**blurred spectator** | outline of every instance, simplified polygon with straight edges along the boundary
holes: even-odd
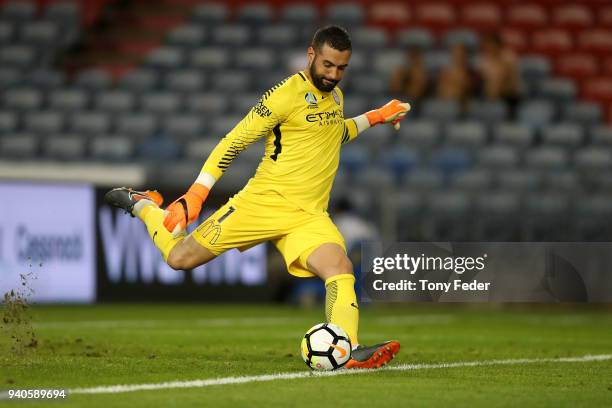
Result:
[[[418,101],[427,96],[429,90],[430,80],[426,68],[422,51],[418,48],[414,48],[409,51],[407,56],[408,62],[408,66],[402,66],[396,69],[392,76],[390,84],[390,92],[401,99],[405,99],[413,103]]]
[[[345,240],[346,247],[349,254],[355,249],[360,250],[360,245],[362,241],[374,241],[379,239],[379,234],[377,229],[373,224],[359,216],[354,209],[353,205],[349,199],[345,198],[341,198],[335,205],[335,213],[333,217],[334,222]]]
[[[493,100],[504,100],[513,115],[519,101],[520,95],[520,78],[517,59],[516,55],[510,50],[504,47],[500,37],[496,34],[489,34],[484,36],[482,42],[480,60],[478,70],[483,82],[483,96],[488,99]]]
[[[437,88],[437,95],[440,99],[456,101],[463,104],[473,95],[476,83],[474,73],[469,65],[469,60],[466,47],[461,44],[457,44],[452,47],[450,65],[441,70]]]

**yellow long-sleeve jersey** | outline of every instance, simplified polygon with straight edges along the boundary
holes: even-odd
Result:
[[[343,112],[343,95],[338,86],[330,92],[322,92],[311,83],[303,72],[299,72],[268,90],[251,110],[220,142],[211,153],[201,171],[210,174],[218,180],[238,154],[261,137],[267,136],[264,156],[255,174],[241,191],[261,194],[270,191],[275,191],[294,204],[311,213],[321,213],[327,210],[330,192],[338,166],[341,145],[353,139],[358,133],[356,124],[352,119],[345,120]]]

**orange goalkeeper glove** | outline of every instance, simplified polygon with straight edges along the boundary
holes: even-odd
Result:
[[[382,107],[365,113],[371,127],[372,126],[385,123],[392,123],[397,131],[400,127],[399,123],[410,109],[410,104],[401,102],[397,99],[393,99]]]
[[[170,232],[177,235],[184,230],[187,226],[198,218],[203,203],[207,197],[210,190],[205,186],[198,183],[194,183],[185,194],[169,205],[166,209],[166,215],[164,221],[164,227]]]

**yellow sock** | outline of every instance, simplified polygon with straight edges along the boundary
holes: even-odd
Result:
[[[358,341],[357,337],[359,313],[354,285],[355,283],[355,277],[351,274],[341,274],[330,277],[325,281],[326,293],[326,317],[328,322],[338,325],[345,330],[349,337],[353,346],[357,345]]]
[[[142,220],[146,225],[148,233],[156,247],[158,248],[162,255],[165,262],[174,246],[184,239],[185,235],[175,237],[163,226],[164,216],[164,210],[152,204],[146,206],[136,213],[138,218]]]

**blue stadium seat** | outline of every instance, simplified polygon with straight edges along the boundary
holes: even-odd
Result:
[[[430,240],[437,237],[444,241],[461,241],[466,240],[473,224],[471,220],[470,213],[472,209],[472,201],[468,193],[460,191],[443,191],[439,192],[435,192],[426,198],[426,211],[430,214],[428,225],[424,230],[424,238]]]
[[[174,139],[187,139],[201,137],[204,129],[204,119],[201,115],[189,114],[179,114],[177,115],[173,115],[166,118],[162,121],[161,132],[169,138]]]
[[[43,155],[46,158],[65,161],[66,160],[75,161],[84,159],[86,152],[86,140],[77,136],[66,134],[57,134],[43,139],[42,147]]]
[[[299,33],[295,27],[290,25],[285,24],[283,25],[276,24],[274,25],[268,25],[262,26],[257,29],[257,41],[261,46],[274,47],[291,47],[298,45]]]
[[[199,92],[204,88],[205,82],[204,74],[198,70],[190,69],[188,70],[177,70],[169,72],[165,77],[164,86],[167,90],[180,93],[194,93]]]
[[[208,70],[220,70],[229,67],[231,62],[231,55],[228,49],[220,47],[201,47],[203,48],[198,48],[193,51],[190,56],[190,65],[196,68]]]
[[[168,34],[166,42],[170,45],[187,48],[192,48],[199,47],[205,44],[206,34],[204,27],[193,24],[187,24],[175,28]]]
[[[158,160],[169,160],[177,158],[181,152],[179,145],[174,141],[167,139],[160,139],[155,138],[147,140],[146,142],[140,144],[137,149],[139,156],[146,160],[150,160],[154,162]]]
[[[220,26],[219,26],[214,30],[212,34],[214,42],[219,46],[230,46],[235,47],[248,46],[253,40],[251,30],[248,26],[240,24],[225,24]]]
[[[354,143],[365,146],[372,152],[378,152],[388,147],[397,136],[395,130],[390,126],[376,126],[369,129],[351,142]]]
[[[135,149],[134,142],[129,138],[117,135],[104,135],[95,137],[91,140],[90,147],[90,156],[94,159],[102,161],[113,161],[118,162],[123,161],[127,161],[133,157]]]
[[[179,94],[168,91],[159,91],[145,94],[142,96],[141,101],[142,111],[149,112],[156,114],[171,114],[181,109],[182,104],[182,100]]]
[[[384,92],[387,87],[386,79],[378,75],[368,74],[370,75],[355,75],[350,77],[349,81],[346,86],[347,88],[351,89],[354,93],[358,93],[364,96],[369,95],[379,95]]]
[[[443,186],[445,181],[442,173],[434,169],[428,168],[423,168],[414,170],[406,175],[403,179],[402,190],[411,191],[432,191],[441,189]]]
[[[36,7],[35,2],[31,1],[9,1],[4,3],[0,9],[0,18],[4,20],[12,21],[17,22],[23,22],[31,20],[35,17],[36,11]]]
[[[468,103],[467,115],[467,119],[471,120],[480,121],[489,124],[496,124],[505,121],[508,116],[508,107],[502,102],[497,101],[475,100]]]
[[[110,74],[105,70],[101,69],[88,69],[78,73],[75,80],[75,86],[82,87],[91,90],[102,90],[108,88],[112,85],[112,78]]]
[[[16,33],[15,27],[11,22],[5,21],[0,21],[0,45],[8,44],[12,42],[15,36],[15,31]]]
[[[527,223],[524,236],[526,241],[566,241],[570,235],[569,225],[570,205],[568,197],[559,193],[538,193],[528,196],[525,200],[525,215]]]
[[[39,46],[43,46],[56,47],[60,41],[60,30],[57,24],[53,22],[40,20],[26,23],[21,27],[20,38],[23,43]]]
[[[608,242],[612,233],[612,196],[607,193],[599,193],[580,197],[576,202],[574,208],[573,217],[577,235],[581,241],[600,242]]]
[[[251,89],[251,76],[248,72],[241,70],[234,70],[230,71],[219,72],[213,76],[213,88],[215,91],[231,93],[236,92],[243,92]]]
[[[185,152],[185,157],[192,160],[202,162],[202,160],[209,156],[212,151],[216,146],[219,142],[219,138],[211,138],[207,139],[195,139],[187,142],[184,150]]]
[[[24,80],[28,85],[43,89],[54,89],[62,87],[66,83],[65,73],[55,70],[40,68],[41,69],[36,69],[28,73]]]
[[[77,112],[72,115],[70,119],[70,128],[72,132],[87,135],[99,135],[108,133],[112,123],[109,114],[102,112],[84,111],[86,112]]]
[[[592,143],[598,145],[612,145],[612,126],[599,125],[601,126],[595,126],[590,129],[590,132]]]
[[[471,165],[472,161],[471,155],[463,149],[445,148],[433,153],[430,160],[432,165],[441,171],[448,174],[465,170]]]
[[[149,69],[144,69],[140,68],[130,72],[121,78],[119,83],[121,88],[137,92],[149,91],[155,88],[159,81],[159,74],[155,70]]]
[[[475,211],[478,215],[473,226],[474,239],[497,242],[510,241],[517,241],[520,237],[520,224],[516,220],[520,218],[521,204],[520,196],[516,193],[504,191],[498,192],[492,192],[488,191],[476,197],[474,204]]]
[[[454,101],[436,100],[426,100],[422,106],[422,118],[439,122],[449,122],[457,120],[460,112],[458,104]]]
[[[574,158],[575,166],[580,170],[594,170],[598,172],[609,171],[612,167],[612,150],[608,147],[596,146],[586,147],[577,151],[576,152]]]
[[[5,89],[13,88],[19,86],[22,82],[22,71],[16,68],[6,67],[0,67],[0,89],[7,90]]]
[[[160,69],[176,69],[182,66],[185,60],[185,51],[179,47],[167,46],[162,46],[148,54],[145,61],[146,65]]]
[[[549,125],[542,128],[542,135],[543,143],[549,145],[555,145],[573,148],[577,147],[583,144],[585,138],[583,129],[580,125],[569,123],[557,123],[559,124]]]
[[[385,75],[387,78],[395,68],[403,66],[407,64],[406,56],[405,53],[399,50],[391,49],[379,51],[372,55],[370,64],[375,71],[378,75]]]
[[[474,31],[467,29],[455,29],[447,32],[444,36],[442,42],[445,47],[449,49],[456,45],[462,45],[466,47],[468,51],[473,52],[478,48],[479,44],[479,40],[478,36]]]
[[[219,138],[224,136],[232,130],[243,118],[244,114],[239,115],[229,115],[214,117],[211,121],[211,137],[218,139]]]
[[[421,29],[403,29],[398,32],[396,39],[397,46],[403,49],[418,48],[422,50],[428,50],[433,48],[435,44],[434,38],[430,31],[425,30]]]
[[[292,24],[303,25],[314,25],[319,18],[318,11],[315,5],[304,3],[298,3],[296,4],[285,4],[281,14],[281,21]]]
[[[456,190],[471,191],[480,191],[487,190],[492,184],[493,177],[490,171],[483,169],[471,169],[458,173],[452,176],[451,181],[451,187]]]
[[[126,90],[116,89],[96,93],[94,103],[96,109],[107,112],[121,113],[128,112],[134,109],[136,105],[136,99],[133,93]]]
[[[528,166],[535,169],[565,169],[569,164],[569,156],[567,152],[564,148],[553,146],[544,146],[536,148],[525,153],[525,161]]]
[[[415,152],[404,147],[400,147],[398,148],[390,149],[382,153],[379,161],[382,165],[393,173],[398,184],[401,182],[405,174],[416,167],[419,163],[418,155]]]
[[[230,97],[225,93],[220,92],[216,93],[199,93],[187,97],[186,102],[187,111],[202,114],[211,114],[216,115],[228,113],[230,108]]]
[[[39,138],[35,135],[30,133],[12,133],[0,136],[0,157],[7,159],[31,159],[37,157],[40,144]]]
[[[76,25],[80,24],[80,9],[79,4],[73,1],[62,1],[56,2],[47,5],[44,11],[44,18],[53,21],[68,25]]]
[[[13,133],[17,128],[19,124],[19,118],[18,114],[12,111],[4,110],[0,110],[0,134]]]
[[[206,3],[195,6],[192,12],[192,17],[195,21],[204,25],[205,26],[209,26],[224,23],[229,17],[229,11],[228,6],[222,3]]]
[[[361,27],[357,27],[351,31],[351,38],[354,44],[358,44],[360,49],[369,50],[376,50],[388,48],[389,40],[387,31],[381,28],[369,27],[363,26]]]
[[[518,148],[525,148],[534,144],[535,136],[535,131],[528,126],[513,122],[506,122],[495,125],[493,125],[492,130],[494,142],[498,144],[503,144],[517,147]]]
[[[522,104],[519,109],[518,115],[520,123],[537,128],[551,123],[555,118],[555,106],[550,102],[539,100],[534,100]]]
[[[43,103],[43,95],[39,90],[31,88],[15,88],[4,91],[3,102],[4,106],[11,109],[27,111],[40,109]]]
[[[356,26],[360,24],[364,21],[365,15],[363,8],[360,4],[348,3],[338,3],[336,4],[330,4],[325,11],[325,18],[327,21],[347,27]]]
[[[556,78],[543,79],[537,83],[537,96],[554,102],[566,104],[573,101],[576,97],[577,92],[576,85],[573,80]]]
[[[272,49],[266,48],[245,48],[235,53],[236,67],[246,70],[267,71],[273,69],[276,62],[276,57]]]
[[[543,79],[549,76],[551,70],[551,66],[549,61],[545,57],[535,56],[530,56],[528,57],[522,57],[519,62],[519,67],[521,74],[522,78],[529,81],[534,81]]]
[[[340,160],[340,165],[350,176],[354,176],[357,173],[361,172],[370,163],[370,155],[368,151],[365,147],[354,144],[346,145],[341,151]]]
[[[441,132],[439,124],[435,121],[417,120],[411,120],[409,119],[402,122],[398,136],[399,142],[408,146],[412,146],[423,149],[423,148],[428,149],[437,145],[441,138]]]
[[[48,135],[61,132],[64,128],[65,120],[64,116],[61,112],[53,111],[38,111],[27,113],[24,118],[24,127],[27,132],[30,132],[44,135]]]
[[[474,149],[486,144],[487,135],[486,128],[481,123],[473,121],[474,122],[458,122],[449,124],[446,128],[446,143],[449,145]]]
[[[84,110],[88,107],[90,98],[88,92],[82,89],[64,88],[59,88],[49,93],[49,107],[56,110],[67,111],[80,111]]]
[[[261,97],[261,94],[257,93],[240,93],[242,94],[237,94],[231,98],[231,108],[234,113],[238,115],[245,115],[257,104]]]
[[[487,168],[510,168],[518,166],[520,158],[516,148],[511,146],[499,145],[490,145],[478,151],[478,162],[483,166]]]
[[[562,106],[562,113],[561,117],[563,121],[578,123],[585,126],[596,125],[600,123],[602,119],[601,107],[597,103],[581,102],[578,102],[570,104],[566,104]]]
[[[368,99],[365,96],[351,95],[345,98],[344,103],[344,107],[345,117],[349,118],[357,116],[371,109]]]
[[[274,12],[272,8],[269,4],[265,3],[255,3],[251,4],[246,4],[239,8],[237,12],[237,20],[243,23],[255,25],[263,25],[270,24],[274,17]]]
[[[445,67],[449,66],[451,62],[450,53],[446,51],[431,51],[424,54],[424,60],[425,66],[427,71],[435,75],[436,75]]]
[[[512,170],[504,170],[497,174],[495,184],[499,187],[500,191],[536,191],[540,189],[542,185],[542,179],[541,174],[534,170],[518,169],[514,169]]]
[[[157,123],[156,116],[150,113],[126,113],[119,116],[116,123],[118,132],[127,136],[130,136],[142,138],[147,138],[153,136],[157,129]]]
[[[394,173],[388,169],[376,166],[368,168],[368,171],[357,172],[354,176],[354,186],[359,186],[359,188],[365,188],[371,191],[390,190],[394,184]]]
[[[568,170],[566,171],[555,171],[544,173],[542,176],[545,188],[550,191],[559,192],[563,192],[567,194],[577,193],[582,185],[577,173],[572,170]]]
[[[0,67],[12,67],[24,69],[28,69],[34,65],[37,59],[37,53],[35,47],[26,45],[6,45],[0,47]]]

